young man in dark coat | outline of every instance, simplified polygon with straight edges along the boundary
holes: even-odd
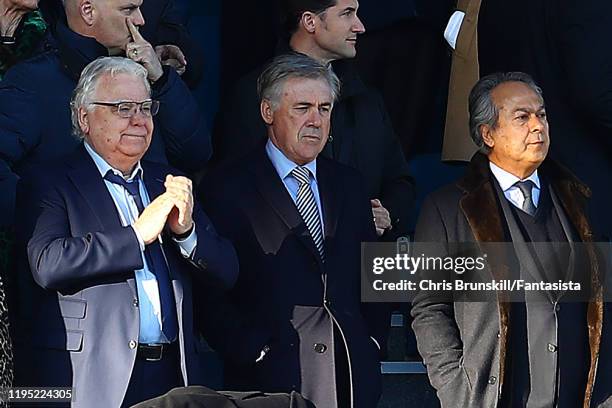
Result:
[[[234,244],[239,258],[240,277],[235,290],[230,293],[223,306],[202,306],[195,310],[203,314],[204,332],[211,344],[225,359],[228,388],[257,389],[267,392],[288,392],[295,389],[319,408],[371,408],[376,406],[380,392],[379,347],[389,322],[360,302],[360,243],[376,240],[371,210],[360,176],[355,170],[319,155],[328,139],[332,108],[339,91],[339,81],[331,70],[305,55],[296,53],[279,56],[263,72],[258,85],[261,97],[260,113],[268,128],[268,141],[231,166],[208,176],[201,197],[205,207],[221,233]]]

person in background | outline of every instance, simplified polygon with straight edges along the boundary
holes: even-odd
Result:
[[[36,50],[44,36],[47,26],[38,9],[38,0],[2,0],[0,3],[0,81],[8,69],[17,63],[30,57]]]
[[[191,89],[196,88],[202,79],[204,67],[204,55],[203,50],[199,42],[191,36],[186,27],[187,23],[185,13],[181,11],[175,0],[147,0],[142,2],[141,7],[143,17],[147,23],[141,30],[142,34],[154,47],[163,64],[175,67],[183,80]],[[66,18],[63,5],[61,0],[44,0],[40,6],[44,19],[52,25],[59,21],[65,21]]]

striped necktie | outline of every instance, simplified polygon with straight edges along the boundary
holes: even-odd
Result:
[[[297,166],[292,170],[291,175],[298,181],[299,185],[296,202],[298,210],[313,240],[322,260],[324,260],[324,250],[321,220],[317,204],[312,190],[310,184],[310,171],[305,167]]]

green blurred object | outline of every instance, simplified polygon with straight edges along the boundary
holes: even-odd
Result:
[[[35,11],[25,15],[16,33],[16,43],[13,45],[0,44],[0,81],[9,68],[19,62],[32,56],[44,36],[47,26],[40,12]]]

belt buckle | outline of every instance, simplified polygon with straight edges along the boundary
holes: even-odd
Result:
[[[148,346],[150,351],[154,352],[158,351],[158,355],[151,357],[146,356],[145,361],[154,362],[160,361],[162,359],[163,353],[164,344],[160,344],[158,345],[152,346]]]

